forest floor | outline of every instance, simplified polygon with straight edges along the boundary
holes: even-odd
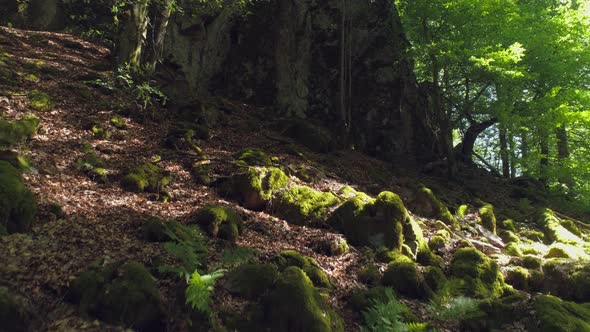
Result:
[[[41,129],[31,140],[15,148],[30,161],[32,168],[24,174],[25,181],[37,199],[39,212],[30,233],[0,237],[0,283],[23,297],[35,315],[34,330],[59,331],[80,330],[91,331],[124,330],[99,321],[80,317],[76,307],[65,300],[71,282],[93,262],[136,261],[151,267],[155,258],[173,260],[161,244],[145,242],[140,235],[141,223],[152,216],[188,224],[203,205],[218,204],[235,208],[244,218],[245,230],[236,245],[256,249],[258,258],[264,262],[283,250],[292,249],[316,259],[320,268],[328,274],[335,287],[329,293],[329,301],[344,318],[347,331],[358,330],[362,318],[347,307],[347,300],[353,290],[366,287],[358,280],[357,271],[369,263],[361,248],[352,247],[348,253],[333,258],[312,251],[314,241],[328,237],[338,238],[342,235],[329,229],[292,225],[265,212],[250,211],[218,195],[215,188],[196,184],[189,169],[199,156],[172,149],[163,149],[162,142],[173,125],[164,115],[154,120],[147,114],[135,114],[125,117],[126,129],[118,129],[108,124],[113,116],[121,113],[121,105],[129,105],[131,98],[120,91],[97,87],[91,83],[112,76],[109,50],[66,34],[25,31],[0,27],[0,59],[9,65],[0,67],[0,111],[5,119],[12,120],[34,113],[41,121]],[[301,154],[288,154],[288,139],[274,129],[274,124],[266,119],[268,110],[221,98],[214,101],[223,115],[212,128],[210,139],[198,142],[204,153],[218,171],[232,161],[234,153],[247,148],[259,148],[275,158],[273,162],[293,168],[304,167],[317,171],[318,178],[306,185],[319,190],[335,192],[347,184],[373,195],[386,190],[396,192],[406,203],[412,198],[413,190],[419,182],[427,186],[454,208],[475,196],[507,209],[519,209],[510,195],[514,187],[506,180],[493,177],[482,171],[465,169],[460,181],[449,181],[444,178],[422,174],[417,166],[409,162],[387,163],[352,151],[339,151],[329,154],[314,153],[298,145]],[[125,192],[118,182],[133,167],[159,159],[158,165],[170,172],[172,180],[168,188],[172,198],[165,204],[152,194]],[[76,167],[85,143],[92,145],[106,165],[108,180],[104,184],[89,177]],[[174,307],[180,281],[160,278],[158,286],[170,308]],[[51,108],[41,109],[31,106],[28,95],[35,90],[51,95]],[[229,244],[211,239],[210,261],[218,261]],[[234,300],[221,289],[214,296],[214,307],[232,306]],[[110,139],[98,139],[90,129],[95,124],[112,131]],[[424,304],[417,301],[405,300],[418,316],[425,319]],[[48,209],[54,203],[63,207],[63,216],[55,217]],[[167,325],[169,330],[179,330],[183,324],[171,318]],[[435,220],[413,215],[427,226],[435,224]],[[442,325],[441,329],[453,330],[458,327]],[[520,209],[523,218],[528,218],[526,210]],[[466,218],[477,218],[472,210]],[[430,236],[430,228],[425,227],[426,238]]]

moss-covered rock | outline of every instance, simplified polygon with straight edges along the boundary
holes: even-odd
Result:
[[[425,244],[421,228],[409,215],[399,196],[390,192],[382,192],[374,199],[367,201],[358,196],[348,200],[337,209],[330,218],[330,224],[343,233],[352,244],[372,246],[376,248],[385,247],[399,251],[406,243],[415,257],[420,245]]]
[[[433,252],[425,242],[418,248],[418,252],[416,256],[416,261],[421,264],[425,266],[430,266],[443,267],[445,264],[443,258]]]
[[[330,238],[326,237],[323,237],[313,242],[312,246],[316,252],[324,255],[331,256],[339,256],[344,254],[348,252],[350,248],[349,247],[347,242],[344,238],[338,237],[334,237]]]
[[[413,260],[407,256],[398,251],[394,250],[390,250],[387,248],[381,248],[377,253],[375,258],[380,262],[384,263],[403,262],[413,262]]]
[[[281,271],[289,267],[294,266],[303,270],[316,287],[331,288],[331,283],[327,275],[318,265],[314,258],[305,256],[294,250],[287,250],[278,254],[273,260]]]
[[[194,221],[205,230],[210,236],[217,237],[233,242],[236,242],[243,229],[242,219],[236,211],[228,207],[222,206],[207,206],[198,211]]]
[[[336,196],[331,193],[318,191],[306,186],[293,186],[277,193],[276,197],[273,201],[273,209],[276,215],[285,220],[289,223],[297,225],[304,225],[321,223],[327,220],[330,211],[338,205],[340,201]]]
[[[311,123],[307,120],[299,119],[292,119],[286,122],[286,127],[284,131],[286,135],[294,139],[298,143],[305,146],[311,150],[322,153],[326,153],[332,151],[335,146],[332,136],[327,130]]]
[[[170,182],[170,177],[169,172],[151,163],[146,163],[136,168],[125,176],[121,181],[122,189],[133,192],[144,192],[144,191],[156,193],[160,193]]]
[[[103,140],[107,140],[111,137],[112,133],[107,129],[99,125],[94,125],[91,127],[91,131],[96,139]]]
[[[365,284],[370,285],[374,285],[372,286],[378,285],[381,279],[381,275],[379,271],[379,267],[373,264],[371,264],[364,267],[359,271],[358,275],[359,281],[360,281]]]
[[[29,162],[26,158],[16,151],[12,150],[0,150],[0,159],[9,163],[15,168],[19,170],[26,170],[30,168]]]
[[[0,287],[0,330],[5,331],[24,332],[29,330],[29,322],[30,318],[22,304],[11,294],[7,288]]]
[[[33,115],[27,115],[22,118],[13,122],[8,121],[4,120],[0,120],[0,146],[4,147],[8,147],[14,144],[22,142],[36,134],[38,130],[40,124],[40,120]]]
[[[508,243],[508,244],[504,249],[504,253],[511,256],[517,257],[521,257],[523,256],[523,252],[522,252],[520,247],[518,243],[512,242],[513,243]]]
[[[505,230],[513,232],[516,232],[516,228],[514,224],[514,221],[510,219],[506,219],[501,222],[501,227]]]
[[[276,266],[272,264],[244,264],[226,274],[224,286],[230,292],[248,299],[255,299],[259,297],[272,287],[278,276],[279,272]]]
[[[382,285],[393,288],[398,294],[412,298],[422,299],[428,296],[428,289],[420,272],[419,272],[415,263],[399,262],[395,262],[389,264],[382,278]]]
[[[496,219],[493,206],[490,204],[485,204],[484,206],[480,208],[479,212],[480,218],[480,222],[484,228],[485,228],[490,231],[494,234],[496,234]]]
[[[542,264],[542,260],[539,258],[535,256],[531,255],[526,255],[522,257],[522,266],[528,269],[536,270],[540,269]]]
[[[37,211],[34,197],[31,191],[24,184],[19,170],[18,170],[6,161],[0,161],[0,225],[4,226],[8,234],[25,232],[29,231]]]
[[[561,222],[555,215],[552,210],[548,209],[542,209],[537,212],[536,221],[537,225],[543,229],[545,236],[545,240],[550,243],[554,242],[558,242],[575,245],[582,245],[583,241],[580,237],[573,233],[563,226]]]
[[[549,247],[549,249],[544,256],[544,258],[560,258],[575,259],[588,258],[588,255],[584,251],[584,250],[578,247],[572,245],[556,242]]]
[[[519,232],[520,235],[525,238],[533,241],[540,242],[544,242],[545,240],[545,234],[542,232],[535,230],[524,230]]]
[[[534,303],[535,315],[539,324],[533,328],[535,330],[545,332],[553,332],[590,331],[590,305],[587,304],[583,305],[565,301],[553,296],[541,295],[536,298]]]
[[[265,302],[265,307],[266,315],[270,329],[274,331],[302,331],[319,332],[340,331],[344,331],[342,319],[329,306],[321,295],[313,286],[312,282],[300,268],[292,266],[284,270],[279,276],[273,288]]]
[[[408,208],[415,213],[430,218],[435,218],[442,221],[448,225],[455,225],[456,223],[455,219],[445,204],[435,196],[431,189],[422,186],[422,187],[415,192],[414,197],[408,205]]]
[[[468,210],[468,206],[464,204],[458,207],[455,214],[456,217],[464,217]]]
[[[446,246],[447,242],[444,237],[437,235],[435,235],[429,240],[428,245],[431,251],[438,252],[442,250]]]
[[[445,284],[447,279],[442,269],[438,267],[434,266],[425,267],[423,272],[425,284],[433,291],[436,292],[442,289]]]
[[[508,230],[500,230],[499,233],[500,238],[506,243],[510,243],[515,242],[513,243],[518,243],[520,242],[520,238],[512,231]]]
[[[236,162],[241,165],[246,166],[272,166],[273,164],[271,158],[263,151],[259,149],[248,149],[238,152],[235,156]]]
[[[162,300],[155,283],[154,279],[142,264],[133,262],[125,264],[117,263],[108,265],[103,268],[95,266],[84,272],[74,280],[70,287],[69,298],[73,303],[77,304],[82,314],[93,316],[110,323],[123,325],[141,331],[159,331],[164,328],[164,313]]]
[[[51,96],[46,93],[37,90],[33,90],[27,93],[27,98],[29,99],[30,105],[34,109],[40,111],[46,111],[51,110],[54,106]]]
[[[460,283],[462,292],[466,295],[480,298],[491,297],[499,297],[504,293],[505,285],[502,275],[498,269],[497,263],[481,252],[474,248],[463,248],[456,251],[451,264],[451,276]]]
[[[590,265],[582,261],[574,261],[567,259],[548,259],[543,264],[542,269],[545,275],[544,291],[568,300],[572,300],[578,302],[590,302]]]
[[[228,178],[221,180],[218,189],[218,193],[223,196],[238,200],[240,204],[246,208],[253,210],[260,211],[264,209],[270,201],[273,194],[287,185],[289,181],[288,177],[281,169],[274,167],[247,167],[239,170],[234,174]]]
[[[531,277],[531,274],[528,269],[522,267],[516,266],[518,267],[512,267],[506,270],[506,276],[505,281],[516,289],[525,290],[525,291],[529,289],[529,281]]]
[[[117,115],[117,116],[112,117],[109,122],[112,126],[118,129],[125,130],[123,129],[127,129],[127,125],[126,120],[122,117]]]

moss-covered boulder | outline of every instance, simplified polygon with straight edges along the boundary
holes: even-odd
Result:
[[[29,331],[29,324],[30,318],[27,312],[21,303],[12,295],[8,289],[4,287],[0,287],[0,331],[22,332]]]
[[[237,164],[245,166],[272,166],[273,164],[271,158],[263,151],[259,149],[246,149],[239,152],[234,156]]]
[[[30,105],[33,109],[40,111],[46,111],[50,110],[54,107],[54,103],[52,100],[51,96],[46,93],[36,90],[32,90],[27,93],[27,98],[29,99]]]
[[[342,320],[321,295],[314,287],[311,281],[305,273],[300,268],[292,266],[284,270],[279,276],[273,288],[265,301],[265,308],[266,316],[270,329],[274,331],[290,331],[295,332],[306,331],[315,332],[344,331]]]
[[[84,154],[76,160],[76,168],[82,171],[91,179],[98,182],[103,183],[107,182],[108,175],[105,169],[105,162],[99,158],[94,149],[91,145],[85,144],[82,150]]]
[[[533,255],[526,255],[522,257],[522,260],[521,265],[526,268],[529,269],[536,270],[540,269],[542,264],[542,260],[540,258]]]
[[[239,236],[243,231],[243,226],[241,217],[236,211],[228,207],[222,206],[215,206],[207,206],[198,211],[197,215],[195,217],[195,222],[206,231],[210,236],[217,237],[233,242],[236,242]]]
[[[8,147],[14,144],[22,142],[31,137],[37,132],[40,124],[40,120],[33,115],[27,115],[22,118],[13,122],[8,121],[4,120],[0,120],[0,146],[4,147]]]
[[[583,249],[573,245],[562,243],[556,242],[551,245],[546,253],[545,252],[544,258],[556,258],[577,259],[575,260],[582,259],[587,259],[589,258]]]
[[[82,314],[96,317],[109,323],[123,325],[141,331],[161,331],[164,327],[164,312],[162,300],[153,277],[142,264],[132,262],[127,264],[116,263],[108,265],[103,268],[95,266],[84,272],[72,282],[68,296],[73,303],[77,304]]]
[[[534,300],[534,306],[537,325],[532,327],[531,330],[546,332],[557,332],[590,331],[590,304],[577,304],[573,302],[568,302],[553,296],[541,295]]]
[[[429,295],[430,291],[427,286],[421,273],[417,268],[416,263],[400,262],[393,262],[395,263],[390,263],[383,275],[382,282],[383,285],[393,288],[399,295],[406,296],[410,298],[421,299],[425,298]]]
[[[505,219],[507,220],[503,220],[500,225],[504,230],[507,230],[512,232],[516,232],[516,228],[514,224],[514,221],[510,219]]]
[[[553,211],[549,209],[542,209],[537,212],[536,218],[536,222],[539,227],[543,230],[545,236],[545,240],[549,243],[555,242],[559,242],[567,244],[578,245],[582,245],[583,241],[580,237],[573,233],[565,227],[562,224],[560,219],[556,217]]]
[[[420,226],[411,218],[399,196],[390,192],[382,192],[374,199],[367,201],[360,197],[353,197],[342,204],[332,215],[330,219],[330,224],[343,233],[351,244],[371,246],[376,248],[385,247],[401,251],[403,244],[407,244],[413,255],[416,255],[419,246],[425,242]]]
[[[494,234],[496,234],[496,219],[494,211],[494,207],[490,204],[486,204],[480,208],[479,211],[480,218],[480,222],[484,228],[485,228]]]
[[[224,287],[230,292],[248,299],[255,299],[259,297],[272,287],[279,274],[278,268],[272,264],[244,264],[226,274],[225,278]]]
[[[508,230],[500,230],[499,233],[500,238],[501,238],[504,243],[517,243],[521,242],[520,238],[512,231]]]
[[[545,277],[545,281],[542,287],[544,291],[568,300],[579,302],[590,302],[590,265],[583,261],[574,261],[567,259],[549,259],[544,262],[542,267]]]
[[[332,285],[326,273],[320,268],[315,259],[305,256],[294,250],[287,250],[278,254],[273,260],[281,271],[289,267],[294,266],[303,270],[313,283],[317,287],[330,288]]]
[[[273,200],[273,210],[276,215],[289,223],[297,225],[301,225],[318,224],[326,221],[331,210],[335,208],[340,202],[339,198],[331,193],[318,191],[306,186],[294,186],[278,192],[276,196]]]
[[[528,269],[522,267],[516,266],[517,267],[512,267],[506,270],[505,274],[506,276],[505,280],[507,284],[509,284],[515,288],[521,290],[529,290],[529,279],[531,278],[531,274]]]
[[[274,167],[245,167],[238,170],[230,177],[220,180],[218,187],[218,193],[223,196],[238,200],[239,203],[246,208],[257,211],[264,210],[269,202],[273,194],[287,185],[289,181],[288,177],[281,169]]]
[[[504,293],[505,285],[503,277],[498,268],[497,263],[481,252],[474,248],[461,248],[455,252],[450,269],[452,278],[459,286],[460,291],[464,293],[464,295],[481,298],[492,297],[499,297]]]
[[[15,168],[19,170],[26,170],[30,168],[29,162],[26,158],[16,151],[12,150],[0,150],[0,160],[5,161],[9,163]]]
[[[324,128],[314,125],[310,121],[301,119],[292,119],[285,122],[285,126],[284,133],[293,139],[298,143],[310,149],[310,150],[322,153],[326,153],[331,151],[335,148],[335,144],[329,131]]]
[[[170,182],[170,176],[169,172],[151,163],[146,163],[136,168],[121,179],[121,185],[125,190],[133,192],[145,192],[161,193]]]
[[[9,163],[5,161],[0,161],[0,226],[3,226],[8,234],[17,233],[21,233],[29,231],[37,211],[34,197],[31,191],[24,184],[19,170],[15,168]]]
[[[346,240],[339,236],[332,237],[328,236],[325,236],[320,238],[313,241],[311,245],[315,252],[325,255],[330,256],[339,256],[344,254],[348,252],[350,248]]]
[[[438,267],[434,266],[426,266],[423,271],[424,281],[429,288],[434,292],[441,290],[445,284],[447,279],[442,269]]]
[[[408,205],[408,208],[415,213],[424,217],[433,218],[443,221],[446,225],[456,225],[455,219],[445,204],[435,196],[431,189],[421,186],[414,194],[413,198]]]

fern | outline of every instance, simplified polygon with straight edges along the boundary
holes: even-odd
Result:
[[[427,309],[431,312],[433,318],[439,321],[444,321],[457,320],[457,321],[481,317],[483,313],[479,308],[479,301],[474,299],[460,296],[461,297],[452,297],[450,298],[444,297],[432,302]]]
[[[166,229],[165,233],[170,237],[171,241],[164,244],[164,247],[168,253],[176,258],[179,262],[179,266],[174,266],[166,265],[159,268],[160,272],[169,272],[177,274],[188,281],[192,273],[197,269],[202,267],[202,263],[207,253],[207,249],[205,241],[198,228],[190,227],[177,223],[171,223],[166,225]]]
[[[194,309],[206,314],[210,314],[210,300],[212,291],[213,291],[216,280],[222,277],[227,270],[218,270],[206,275],[201,276],[196,269],[190,277],[185,294],[186,298],[186,303]]]
[[[373,300],[371,305],[363,314],[365,325],[362,329],[362,331],[373,331],[377,332],[386,331],[409,331],[408,326],[401,320],[401,316],[404,310],[404,306],[396,299],[391,289],[385,289],[385,295],[386,301],[384,302]]]
[[[243,264],[251,262],[255,258],[258,253],[259,252],[255,249],[247,247],[235,247],[224,250],[221,258],[220,265],[226,268],[233,268]]]
[[[433,330],[429,329],[428,323],[408,322],[410,323],[406,323],[407,331],[412,332],[420,332],[431,331]]]

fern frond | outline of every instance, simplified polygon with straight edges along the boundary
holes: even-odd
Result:
[[[227,270],[219,270],[215,271],[210,274],[201,276],[196,269],[190,277],[185,294],[186,298],[186,303],[190,305],[194,309],[206,314],[210,313],[210,296],[214,288],[216,280],[222,277]]]

